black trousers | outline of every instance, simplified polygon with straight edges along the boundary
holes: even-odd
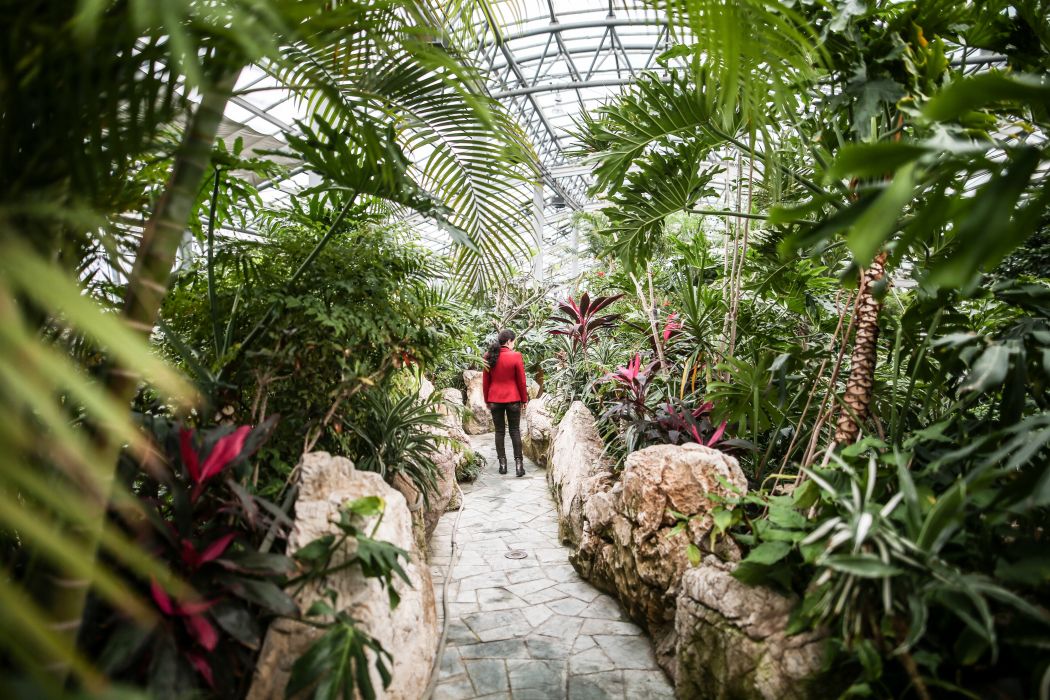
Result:
[[[495,430],[496,449],[498,458],[506,460],[505,441],[505,435],[508,424],[515,459],[522,458],[522,448],[520,428],[521,408],[521,403],[516,402],[512,403],[496,403],[490,404]]]

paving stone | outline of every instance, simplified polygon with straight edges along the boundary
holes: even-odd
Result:
[[[625,697],[623,676],[621,671],[608,671],[587,675],[574,675],[569,678],[568,696],[570,700],[605,700],[612,699],[621,700]]]
[[[573,616],[554,614],[535,630],[539,633],[550,636],[557,636],[565,638],[575,638],[581,628],[583,619]]]
[[[602,594],[590,584],[583,582],[569,582],[559,584],[555,587],[559,590],[564,592],[570,596],[588,603],[592,601]]]
[[[555,660],[567,658],[571,652],[573,638],[567,639],[560,637],[541,635],[533,635],[526,638],[526,643],[531,657],[535,659],[550,659]]]
[[[515,583],[506,586],[506,589],[510,591],[516,595],[521,596],[539,591],[554,585],[554,581],[546,578],[538,578],[532,580]]]
[[[538,579],[548,579],[542,568],[532,565],[525,568],[509,571],[505,573],[510,583],[515,584]]]
[[[526,479],[500,477],[493,466],[475,482],[466,486],[463,512],[440,519],[430,546],[430,561],[440,613],[444,578],[448,577],[448,639],[434,696],[437,700],[564,700],[568,698],[629,700],[672,699],[672,687],[656,666],[649,639],[624,615],[616,601],[583,581],[568,561],[569,551],[559,541],[557,514],[547,488],[544,472],[528,461]],[[492,465],[496,463],[491,435],[472,436],[472,444]],[[525,550],[529,556],[520,560],[506,559],[505,552],[512,548]],[[450,557],[453,525],[458,516],[457,551]]]
[[[591,603],[580,613],[581,617],[611,620],[626,620],[626,618],[617,602],[609,596],[602,595]]]
[[[563,687],[566,673],[566,662],[562,661],[534,660],[508,660],[507,665],[512,692],[516,697],[519,689],[536,688]]]
[[[442,656],[442,660],[440,666],[440,676],[442,679],[455,677],[465,673],[465,669],[458,651],[455,647],[446,647]]]
[[[527,621],[535,628],[541,625],[549,619],[554,613],[545,605],[542,604],[538,605],[525,607],[521,610]]]
[[[580,633],[586,635],[602,634],[603,635],[630,635],[635,636],[643,634],[643,630],[633,623],[614,620],[609,620],[593,618],[584,620]]]
[[[562,564],[564,565],[551,566],[545,567],[548,577],[560,582],[578,582],[582,580],[570,564]],[[567,550],[563,550],[565,558],[567,558]]]
[[[477,597],[479,605],[482,611],[495,610],[501,610],[527,607],[527,603],[504,588],[487,588],[477,590]]]
[[[463,661],[477,694],[483,695],[508,691],[510,687],[504,659],[475,659]]]
[[[640,669],[644,670],[657,668],[650,640],[644,637],[638,637],[619,635],[594,635],[595,640],[609,658],[616,660],[618,667],[622,669]]]
[[[658,700],[674,700],[675,694],[662,670],[642,671],[638,670],[624,670],[625,691],[628,698],[642,698]]]
[[[573,598],[562,598],[562,599],[549,602],[547,604],[549,608],[560,614],[573,616],[580,615],[582,611],[589,606],[586,602]]]
[[[460,591],[469,591],[484,588],[489,588],[507,585],[508,581],[502,572],[488,570],[484,573],[464,578],[458,581]]]
[[[460,619],[450,619],[447,630],[447,642],[450,644],[464,644],[475,643],[479,641],[476,635]]]
[[[524,622],[524,618],[520,611],[513,610],[511,611],[503,611],[481,612],[471,614],[463,617],[463,621],[474,633],[479,633],[501,627],[515,624],[519,622]]]
[[[512,691],[514,700],[565,700],[567,697],[565,685],[552,685],[538,688],[530,688]]]
[[[463,677],[441,682],[436,685],[434,695],[434,700],[469,700],[475,698],[476,694],[472,685],[468,677],[465,674]]]
[[[617,668],[617,663],[612,660],[599,648],[595,647],[573,654],[569,660],[570,674],[577,675],[614,670]]]
[[[531,604],[535,604],[548,603],[557,600],[566,598],[566,594],[558,590],[553,586],[520,596],[526,601]]]
[[[523,639],[509,639],[490,642],[484,642],[475,644],[458,646],[458,651],[462,659],[490,658],[499,658],[506,659],[519,658],[524,659],[529,658],[529,653]]]

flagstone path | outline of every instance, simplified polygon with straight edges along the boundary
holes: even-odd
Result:
[[[516,479],[511,463],[508,476],[498,475],[492,434],[470,437],[474,448],[487,458],[487,468],[474,484],[464,484],[464,509],[456,536],[458,553],[449,584],[449,625],[447,643],[441,663],[434,700],[488,699],[535,700],[631,700],[673,698],[672,686],[656,664],[649,638],[625,616],[616,600],[583,581],[568,562],[568,549],[558,543],[556,508],[549,494],[544,471],[526,460],[527,476]],[[457,513],[449,512],[441,518],[431,542],[431,562],[439,614],[442,608],[442,583],[450,564],[451,539]],[[526,551],[525,559],[510,559],[504,555],[514,548]]]

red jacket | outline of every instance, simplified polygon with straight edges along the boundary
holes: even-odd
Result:
[[[521,354],[503,347],[494,367],[483,372],[483,391],[486,403],[512,403],[519,402],[524,403],[528,402],[528,397],[523,360]]]

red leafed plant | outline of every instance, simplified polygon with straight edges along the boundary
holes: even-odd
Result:
[[[132,488],[139,498],[145,519],[132,532],[140,543],[187,585],[177,595],[154,579],[141,584],[156,608],[160,622],[147,631],[96,603],[92,613],[96,620],[86,628],[98,631],[98,638],[84,640],[86,646],[97,654],[109,675],[173,696],[206,689],[216,697],[242,697],[247,689],[265,621],[275,616],[299,616],[298,606],[281,588],[287,576],[297,570],[293,560],[281,554],[260,552],[258,547],[270,529],[282,534],[289,521],[276,506],[253,495],[241,483],[250,468],[248,458],[259,448],[274,427],[272,419],[261,426],[194,430],[155,418],[148,425],[168,468],[146,475],[128,461],[126,473],[135,473]]]
[[[577,304],[571,296],[565,301],[557,303],[562,316],[555,314],[551,319],[564,323],[565,327],[548,330],[551,335],[564,335],[571,339],[574,350],[586,350],[596,331],[614,325],[620,317],[620,314],[599,315],[600,312],[625,295],[620,294],[592,299],[585,291]]]

